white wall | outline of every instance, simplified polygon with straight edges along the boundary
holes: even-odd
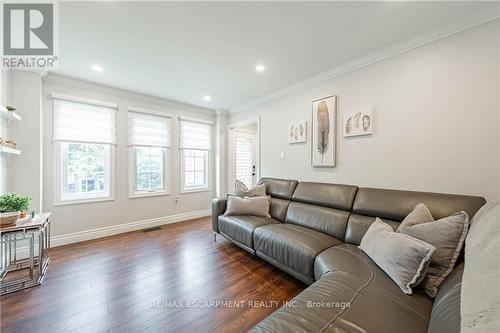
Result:
[[[172,122],[173,128],[171,156],[171,167],[170,195],[162,196],[129,199],[128,195],[127,122],[127,107],[133,106],[165,112],[175,115],[182,115],[210,120],[214,119],[213,111],[190,106],[165,100],[59,76],[50,75],[43,79],[43,92],[42,96],[43,116],[43,211],[52,211],[52,236],[63,240],[57,244],[84,239],[90,235],[77,236],[69,234],[86,232],[101,228],[111,228],[127,223],[152,219],[159,223],[169,220],[176,216],[188,216],[192,213],[206,213],[213,196],[213,183],[212,191],[186,194],[179,194],[179,158],[177,121]],[[54,206],[53,152],[52,131],[53,101],[49,96],[52,92],[114,103],[119,105],[117,128],[116,168],[115,175],[116,181],[114,201],[58,206]],[[108,230],[91,233],[93,237],[105,235],[109,232],[131,230],[118,227],[112,231]],[[179,203],[175,202],[175,197],[179,197]]]
[[[262,175],[312,181],[353,184],[364,186],[482,195],[489,199],[500,196],[499,103],[499,20],[472,29],[330,80],[248,110],[230,115],[229,124],[261,116],[261,159]],[[339,96],[337,168],[312,168],[310,160],[310,135],[306,144],[288,145],[287,140],[288,123],[297,120],[311,120],[311,101],[334,94]],[[373,107],[375,111],[375,132],[372,136],[347,139],[342,138],[340,122],[342,111],[366,106]],[[286,160],[280,160],[280,152],[285,152]]]
[[[9,191],[9,186],[8,182],[9,180],[10,160],[9,155],[5,154],[0,154],[0,194],[3,194]],[[0,70],[0,105],[6,106],[10,104],[10,71]],[[0,137],[6,138],[10,138],[11,134],[9,129],[10,125],[8,121],[0,117]]]
[[[11,87],[10,91],[11,99],[11,103],[16,107],[17,111],[22,117],[22,122],[12,122],[11,127],[12,136],[17,143],[17,145],[22,152],[20,156],[12,157],[9,176],[9,184],[11,191],[28,196],[32,198],[32,209],[38,212],[41,210],[42,190],[43,181],[41,172],[42,162],[42,123],[41,96],[42,82],[39,74],[23,71],[13,71],[11,74]]]

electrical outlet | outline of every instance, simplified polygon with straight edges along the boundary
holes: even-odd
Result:
[[[177,203],[179,202],[179,198],[177,197],[175,197],[174,202]]]
[[[285,152],[281,152],[280,155],[281,160],[285,160]]]

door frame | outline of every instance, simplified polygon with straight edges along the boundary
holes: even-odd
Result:
[[[260,143],[261,141],[260,135],[261,131],[261,121],[260,117],[250,119],[243,121],[232,123],[228,125],[228,156],[227,189],[228,193],[232,193],[234,189],[234,184],[235,176],[233,171],[234,163],[234,152],[235,146],[233,132],[234,130],[238,130],[238,128],[244,127],[256,124],[257,126],[256,138],[255,147],[255,153],[256,159],[255,164],[256,168],[255,172],[257,181],[260,179],[261,173]]]

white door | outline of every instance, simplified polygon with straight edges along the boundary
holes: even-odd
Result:
[[[230,170],[230,183],[229,185],[230,189],[234,188],[234,181],[238,180],[245,184],[249,188],[253,187],[256,183],[256,133],[254,133],[233,129],[231,132],[231,139]]]

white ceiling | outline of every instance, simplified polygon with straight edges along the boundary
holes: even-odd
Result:
[[[232,109],[353,59],[460,18],[492,4],[473,2],[288,2],[262,2],[256,3],[234,2],[201,2],[195,3],[151,2],[60,2],[60,74],[204,107]],[[99,64],[105,69],[100,74],[91,70],[91,64]],[[255,66],[259,62],[266,66],[266,72],[256,73]],[[212,95],[212,102],[203,101],[203,95]]]

